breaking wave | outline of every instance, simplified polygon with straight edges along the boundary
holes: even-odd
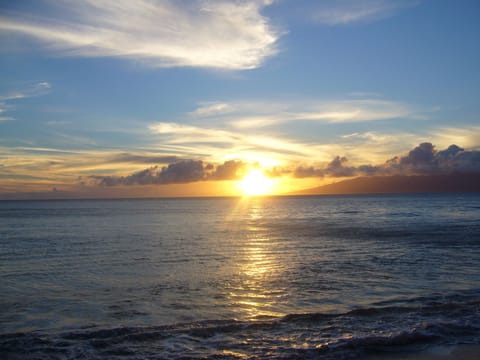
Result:
[[[56,332],[38,331],[0,335],[0,357],[11,359],[100,358],[131,359],[144,358],[159,359],[172,358],[195,359],[206,358],[213,359],[290,358],[354,359],[371,353],[408,351],[419,351],[434,345],[480,344],[480,290],[453,294],[448,296],[407,299],[386,302],[370,307],[359,308],[343,313],[319,313],[291,314],[281,317],[262,318],[248,321],[226,320],[212,320],[147,327],[130,327],[100,328],[93,326]]]

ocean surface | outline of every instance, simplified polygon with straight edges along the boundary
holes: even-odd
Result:
[[[349,196],[120,200],[34,201],[0,201],[0,359],[88,359],[101,358],[124,359],[231,359],[284,358],[355,359],[374,354],[411,353],[437,346],[480,343],[480,194],[451,194],[447,195]]]

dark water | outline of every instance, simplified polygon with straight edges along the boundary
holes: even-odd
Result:
[[[373,353],[415,351],[438,345],[480,344],[480,194],[445,195],[255,198],[244,200],[232,198],[204,199],[0,202],[0,358],[132,358],[356,358]]]

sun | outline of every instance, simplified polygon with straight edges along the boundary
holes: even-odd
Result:
[[[242,179],[239,184],[244,196],[254,196],[265,195],[269,193],[272,188],[273,184],[273,180],[267,177],[263,174],[261,170],[255,169],[246,174]]]

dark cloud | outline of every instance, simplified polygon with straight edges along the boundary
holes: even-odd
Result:
[[[346,157],[337,156],[323,168],[299,166],[293,172],[293,176],[298,178],[315,177],[338,177],[388,175],[423,175],[469,173],[480,173],[480,151],[467,151],[456,145],[452,145],[445,150],[437,151],[432,143],[422,143],[403,156],[397,156],[380,165],[372,165],[348,166],[348,161]],[[240,179],[250,167],[259,165],[246,163],[240,160],[230,160],[218,165],[206,163],[200,160],[179,160],[174,156],[163,156],[155,157],[123,153],[116,158],[122,161],[143,162],[149,162],[155,159],[160,163],[168,163],[167,167],[154,166],[126,176],[89,176],[94,183],[104,186],[166,184],[187,183],[211,180],[233,180]],[[292,173],[290,169],[280,168],[272,168],[265,172],[268,177],[277,177]],[[85,183],[84,179],[80,180]]]
[[[158,176],[161,183],[185,183],[199,181],[204,180],[205,178],[203,163],[201,160],[187,160],[171,164],[170,163],[167,167],[163,167]]]
[[[401,164],[412,165],[427,165],[432,163],[435,157],[435,153],[434,146],[430,143],[422,143],[409,152],[408,156],[401,158],[400,161]]]
[[[242,161],[238,160],[229,160],[220,165],[217,166],[214,172],[209,175],[209,178],[213,180],[233,180],[238,179],[244,174],[246,169],[248,165]]]
[[[104,186],[129,185],[171,184],[180,183],[188,183],[209,180],[232,180],[239,179],[246,171],[248,164],[238,160],[229,160],[217,166],[210,164],[205,164],[200,160],[180,160],[163,167],[153,166],[127,176],[89,176],[97,184]]]
[[[351,176],[355,175],[358,170],[354,167],[345,166],[346,162],[348,161],[346,157],[337,156],[324,168],[320,169],[312,167],[298,167],[294,172],[294,176],[299,178],[310,177],[322,177],[326,176],[339,177],[344,177]]]
[[[186,183],[205,180],[206,176],[202,160],[185,160],[170,164],[165,167],[154,166],[124,177],[110,176],[91,176],[97,183],[104,186],[127,185],[138,185],[161,184]]]
[[[467,151],[456,145],[450,145],[446,150],[436,151],[434,146],[430,143],[422,143],[410,151],[407,156],[393,158],[382,167],[389,172],[404,174],[442,174],[465,173],[475,173],[480,172],[480,151]]]
[[[324,170],[322,169],[315,168],[311,166],[309,167],[300,166],[296,168],[294,172],[294,176],[298,178],[315,177],[321,177],[325,176]]]
[[[383,168],[389,169],[395,173],[404,173],[408,174],[427,173],[435,172],[436,167],[435,160],[435,153],[434,146],[430,143],[422,143],[410,151],[409,151],[408,155],[401,157],[396,157],[387,161]]]
[[[445,163],[446,167],[449,168],[450,172],[478,173],[480,173],[480,151],[465,151],[455,155],[453,159],[448,159]]]
[[[382,165],[362,165],[355,167],[346,166],[347,158],[336,156],[325,168],[303,167],[298,167],[294,172],[294,176],[299,178],[308,177],[322,177],[326,176],[337,177],[381,175],[422,175],[465,173],[480,173],[480,151],[467,151],[456,145],[451,145],[446,150],[437,151],[433,144],[425,142],[420,144],[409,152],[404,156],[398,156],[389,160]]]
[[[450,145],[446,150],[440,151],[436,154],[441,158],[450,157],[454,156],[460,152],[464,152],[464,149],[456,145]]]
[[[341,177],[350,176],[354,175],[356,170],[354,167],[349,167],[344,165],[348,161],[346,157],[341,157],[337,156],[327,165],[326,172],[329,176],[337,177]]]

